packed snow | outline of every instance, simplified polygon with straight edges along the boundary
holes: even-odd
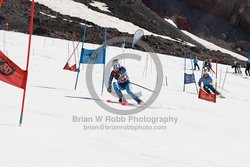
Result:
[[[96,1],[92,1],[94,2],[90,3],[91,6],[96,7],[101,10],[107,12],[111,13],[112,12],[108,10],[108,6],[104,3]]]
[[[159,166],[184,167],[249,167],[250,143],[249,101],[250,87],[250,79],[245,77],[232,74],[232,70],[229,66],[219,65],[218,71],[222,71],[222,79],[217,82],[221,85],[228,67],[229,71],[227,76],[223,93],[226,99],[218,99],[216,104],[198,99],[195,85],[186,85],[186,92],[183,92],[183,59],[166,55],[157,54],[161,60],[164,72],[164,83],[158,98],[149,108],[133,116],[138,117],[167,117],[178,118],[177,123],[171,122],[166,123],[167,129],[157,130],[84,130],[83,125],[91,123],[77,123],[72,120],[73,116],[81,116],[88,117],[103,116],[118,117],[99,107],[91,98],[86,86],[85,73],[86,65],[81,68],[79,87],[74,91],[76,73],[62,70],[68,58],[68,45],[73,52],[72,41],[33,36],[27,92],[27,96],[24,115],[24,121],[22,127],[18,127],[18,123],[21,104],[22,90],[1,82],[0,87],[1,91],[0,98],[0,164],[4,167],[45,167],[89,166],[94,167],[106,166],[113,167]],[[114,47],[107,47],[107,62],[113,57],[122,53],[132,53],[142,56],[142,61],[124,60],[120,62],[125,66],[132,81],[152,89],[154,87],[156,74],[153,61],[148,57],[148,53],[134,50]],[[0,39],[5,35],[5,53],[23,69],[26,63],[28,35],[18,33],[0,31]],[[93,71],[94,81],[94,86],[99,93],[101,89],[102,66],[97,64]],[[150,123],[110,122],[112,123],[102,122],[102,124],[115,125],[146,125]],[[146,100],[151,93],[133,85],[134,92],[142,91],[142,100]],[[109,99],[118,100],[105,91],[104,95],[100,97],[104,100]],[[122,106],[114,104],[109,105],[125,110],[132,106]],[[91,44],[86,44],[86,48],[95,48],[98,46]],[[189,58],[187,72],[191,72],[191,66]],[[195,74],[197,81],[201,74],[199,70]],[[4,41],[0,40],[0,49],[3,50]],[[92,123],[97,126],[101,123]],[[146,75],[144,69],[148,69]],[[154,125],[164,125],[158,123]]]
[[[164,20],[166,21],[175,27],[178,28],[176,24],[175,24],[173,20],[165,18]]]
[[[58,17],[48,14],[47,14],[43,12],[38,12],[41,14],[55,19],[56,18]]]

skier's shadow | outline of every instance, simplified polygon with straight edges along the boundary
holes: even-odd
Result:
[[[68,89],[58,88],[54,87],[44,86],[32,85],[28,85],[31,87],[41,88],[44,89],[57,90],[70,90]]]
[[[5,123],[7,124],[3,123],[0,123],[0,126],[7,126],[16,127],[18,125],[13,124],[9,124]]]
[[[64,96],[67,98],[80,99],[88,100],[97,101],[103,101],[103,100],[89,97],[85,97],[75,96]]]
[[[103,100],[89,97],[85,97],[73,96],[65,96],[66,98],[79,99],[87,100],[96,101],[105,101]],[[145,108],[154,109],[161,109],[159,107],[149,106],[145,106]],[[135,105],[130,105],[133,106],[138,107]],[[139,107],[140,109],[140,106]]]

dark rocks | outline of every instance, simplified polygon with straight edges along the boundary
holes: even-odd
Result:
[[[214,9],[216,4],[216,0],[186,0],[189,5],[194,6],[198,8],[200,8],[204,10],[209,11],[212,9]]]
[[[239,48],[243,51],[245,52],[249,52],[250,50],[250,42],[241,40],[242,41],[237,41],[237,43],[235,43],[235,47],[238,48]]]
[[[130,5],[136,4],[138,2],[135,0],[127,0],[127,3]]]
[[[195,47],[191,47],[190,50],[195,53],[200,54],[202,53],[200,51],[199,48]]]
[[[250,4],[249,0],[187,0],[190,6],[191,5],[203,10],[206,10],[213,13],[224,17],[229,19],[230,24],[236,27],[242,26],[246,31],[250,32],[250,9],[249,4]]]
[[[241,26],[244,28],[250,33],[250,4],[249,6],[250,2],[249,0],[245,1],[247,2],[242,3],[241,8],[242,8],[241,17]]]
[[[225,33],[222,33],[220,37],[222,38],[220,39],[227,40],[228,39],[228,35],[224,32]]]
[[[171,21],[172,19],[173,21],[177,26],[179,29],[184,30],[191,31],[191,24],[186,17],[180,16],[174,16],[170,17]],[[167,18],[169,18],[168,16]]]
[[[230,21],[230,25],[234,26],[235,27],[239,27],[240,23],[240,15],[237,13],[235,13],[231,16]]]
[[[235,44],[231,44],[231,47],[234,51],[236,49],[236,45]]]
[[[34,29],[33,33],[39,35],[47,35],[48,33],[48,29],[43,27],[38,27]]]
[[[176,20],[174,21],[179,28],[184,29],[184,28],[190,32],[219,46],[229,49],[231,48],[231,44],[241,40],[250,42],[250,13],[249,0],[167,0],[142,0],[149,8],[155,11],[158,15],[163,17],[168,16],[168,18],[180,17],[187,18],[185,19]]]

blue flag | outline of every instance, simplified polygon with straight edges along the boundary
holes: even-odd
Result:
[[[197,83],[195,82],[195,78],[194,74],[190,74],[184,73],[184,84],[186,84]]]
[[[105,64],[105,48],[101,48],[103,47],[96,49],[97,50],[86,49],[82,49],[80,61],[81,64]]]

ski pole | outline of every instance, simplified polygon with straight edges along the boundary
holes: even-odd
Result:
[[[132,82],[129,82],[132,84],[142,88],[151,92],[156,93],[158,93],[152,90],[137,84]]]
[[[215,75],[216,73],[211,67],[210,69]]]
[[[228,69],[227,67],[225,77],[222,85],[222,89],[224,89],[224,87],[227,75],[228,71]]]
[[[218,85],[219,88],[229,93],[231,93],[231,92],[219,86]]]

